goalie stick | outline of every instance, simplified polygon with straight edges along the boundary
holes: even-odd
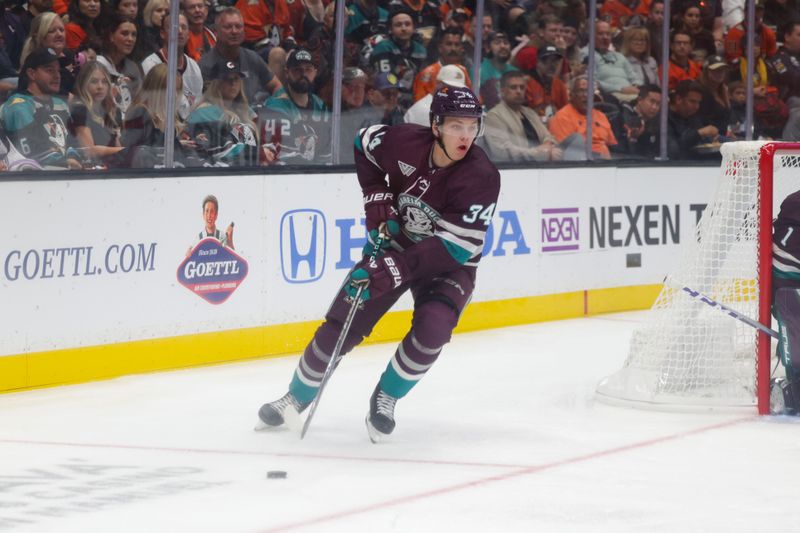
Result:
[[[357,290],[343,326],[325,371],[321,380],[317,394],[309,406],[309,411],[302,428],[300,438],[303,439],[308,430],[325,387],[331,376],[337,364],[341,350],[352,323],[361,300],[361,295],[368,285],[368,280],[364,280],[367,282],[358,284]],[[382,224],[379,229],[378,235],[375,241],[369,260],[374,261],[378,254],[386,237],[385,228],[385,224]]]
[[[679,287],[685,293],[691,297],[704,303],[726,315],[731,317],[744,323],[778,340],[780,339],[778,332],[756,321],[751,318],[740,313],[689,287],[670,283],[671,279],[667,278],[664,283],[676,289]]]

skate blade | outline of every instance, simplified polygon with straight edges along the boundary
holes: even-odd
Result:
[[[365,420],[365,422],[368,434],[370,440],[373,444],[377,444],[381,442],[385,436],[385,434],[379,431],[370,423],[369,418],[369,413]]]
[[[301,417],[299,412],[289,405],[285,410],[283,414],[284,419],[284,423],[290,430],[298,433],[302,431],[303,421]]]
[[[265,423],[259,418],[256,424],[253,429],[255,431],[262,431],[274,429],[277,427],[268,425]]]

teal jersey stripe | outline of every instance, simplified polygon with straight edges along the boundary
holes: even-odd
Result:
[[[784,279],[795,280],[800,280],[800,273],[788,272],[780,270],[776,267],[773,266],[772,271],[774,276]]]
[[[447,250],[450,254],[458,263],[463,265],[465,263],[472,257],[472,253],[469,251],[459,246],[444,239],[439,239],[444,245]]]
[[[356,133],[354,141],[355,147],[359,152],[364,153],[364,151],[361,138],[361,131],[360,131]]]

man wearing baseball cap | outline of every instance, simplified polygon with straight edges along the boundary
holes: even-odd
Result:
[[[367,92],[367,97],[374,118],[372,124],[380,124],[391,126],[404,123],[403,112],[399,106],[398,102],[399,98],[399,81],[395,75],[391,73],[379,73],[374,76],[372,83]]]
[[[459,88],[467,87],[467,83],[468,79],[465,74],[461,65],[446,65],[440,67],[436,77],[436,83],[435,90],[437,91],[446,85]],[[404,116],[405,123],[413,123],[428,126],[430,125],[429,114],[430,108],[433,98],[432,93],[423,97],[412,105],[408,110]]]
[[[44,167],[82,168],[77,159],[68,157],[69,137],[67,127],[70,117],[66,102],[54,95],[58,94],[61,79],[59,57],[51,48],[39,48],[32,51],[27,57],[20,70],[18,91],[10,96],[0,110],[0,121],[9,141],[17,152],[24,158],[35,161]]]
[[[269,69],[264,61],[257,53],[242,46],[245,38],[245,28],[242,15],[237,8],[228,7],[218,14],[216,19],[217,41],[215,46],[203,55],[199,62],[200,68],[204,79],[209,79],[211,69],[218,63],[231,61],[237,64],[246,76],[244,80],[244,91],[249,102],[253,103],[261,93],[275,94],[282,85],[280,81]]]
[[[487,55],[483,60],[481,64],[480,77],[480,95],[486,108],[490,109],[500,101],[500,78],[505,72],[517,70],[519,69],[510,63],[511,51],[510,42],[506,33],[502,32],[493,32],[488,35],[487,39],[489,50]]]
[[[557,74],[561,66],[563,57],[561,52],[554,46],[546,45],[538,49],[536,68],[530,73],[526,93],[528,106],[535,110],[546,123],[557,111],[567,105],[569,99],[567,87]]]
[[[342,101],[340,129],[341,133],[340,154],[340,163],[345,164],[353,163],[353,151],[350,146],[350,141],[355,138],[356,131],[374,124],[370,107],[365,105],[366,97],[366,90],[369,79],[367,75],[360,67],[346,67],[342,73],[342,92],[341,97]]]
[[[262,142],[271,142],[278,148],[279,160],[284,163],[293,164],[323,164],[330,161],[330,112],[322,100],[312,92],[317,73],[317,68],[309,51],[299,48],[290,51],[287,57],[285,72],[287,84],[266,100],[260,121],[262,125]]]

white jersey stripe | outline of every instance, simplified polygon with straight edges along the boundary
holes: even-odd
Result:
[[[382,171],[385,170],[379,165],[369,149],[369,145],[371,141],[372,135],[385,126],[382,125],[375,125],[365,129],[361,135],[361,140],[363,152],[366,157],[370,161],[378,168]]]
[[[405,380],[410,381],[418,381],[426,374],[413,375],[406,372],[398,363],[395,357],[391,358],[390,363],[399,376]]]
[[[419,351],[427,355],[437,355],[441,350],[441,348],[435,349],[426,347],[419,342],[412,333],[411,340],[412,346]]]
[[[479,254],[482,249],[482,245],[477,245],[462,239],[446,231],[436,231],[435,235],[440,238],[449,242],[465,250],[473,255]]]
[[[397,350],[397,354],[404,365],[414,371],[419,372],[425,372],[431,367],[433,363],[427,365],[423,365],[416,363],[409,358],[405,352],[403,347],[403,343],[401,342]]]
[[[304,376],[302,372],[298,369],[295,374],[301,382],[310,387],[314,388],[318,388],[320,385],[320,381],[314,381],[310,380]]]
[[[800,267],[800,263],[794,262],[788,263],[787,261],[777,257],[773,257],[772,266],[779,270],[796,272],[800,272],[798,269]]]
[[[463,237],[476,239],[482,241],[484,240],[486,233],[485,231],[475,230],[462,227],[442,219],[438,219],[437,224],[444,229],[456,235]]]
[[[800,260],[782,249],[776,245],[774,243],[772,249],[774,255],[776,255],[786,260],[794,262],[800,263]]]
[[[300,365],[303,374],[306,374],[317,381],[321,381],[322,377],[323,377],[324,373],[315,371],[316,370],[311,369],[302,357],[300,360]]]
[[[330,361],[331,356],[325,353],[320,349],[315,340],[312,340],[312,350],[315,356],[320,360],[326,363]]]

